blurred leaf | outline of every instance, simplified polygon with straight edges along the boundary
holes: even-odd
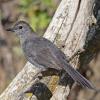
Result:
[[[34,15],[33,16],[29,18],[29,21],[32,27],[32,28],[36,30],[36,29],[38,26],[37,25],[38,21],[38,17]]]
[[[23,52],[21,48],[17,46],[14,46],[13,49],[14,54],[16,54],[18,56],[22,56],[23,54]]]
[[[39,28],[43,29],[46,28],[46,27],[50,21],[50,19],[47,15],[46,13],[41,13],[39,16],[39,23],[38,24]]]
[[[42,3],[46,5],[47,6],[52,6],[53,4],[52,0],[42,0]]]
[[[23,6],[28,6],[31,2],[32,4],[32,0],[20,0],[20,4]],[[33,1],[34,1],[35,0],[33,0]]]

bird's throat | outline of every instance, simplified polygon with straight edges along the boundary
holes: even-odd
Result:
[[[37,38],[39,36],[37,34],[33,33],[29,34],[27,34],[21,35],[19,36],[21,44],[27,40]]]

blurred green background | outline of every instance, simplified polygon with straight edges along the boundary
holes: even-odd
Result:
[[[23,67],[25,64],[26,60],[20,47],[18,38],[12,33],[8,33],[4,30],[7,28],[12,26],[16,21],[20,19],[24,19],[28,21],[33,29],[37,32],[38,35],[43,35],[53,16],[56,9],[60,2],[60,0],[0,0],[0,92],[2,92],[11,81],[16,75]]]

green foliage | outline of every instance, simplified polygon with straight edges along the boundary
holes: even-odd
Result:
[[[51,0],[43,0],[41,1],[45,4],[43,5],[49,6],[49,7],[53,5],[53,1]]]
[[[28,19],[33,29],[37,31],[43,31],[45,28],[46,30],[46,28],[49,23],[54,12],[53,8],[54,10],[56,8],[56,4],[54,4],[53,0],[20,0],[20,7],[21,13],[22,13],[26,16],[27,16]]]

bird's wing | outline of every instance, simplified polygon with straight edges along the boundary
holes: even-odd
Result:
[[[36,55],[35,60],[37,63],[45,67],[46,68],[51,68],[59,70],[61,70],[60,65],[61,67],[61,64],[59,60],[53,53],[53,51],[51,51],[51,49],[47,47],[44,47],[46,48],[42,48],[41,51],[40,49]]]
[[[31,62],[33,65],[34,63],[34,62],[45,67],[46,68],[51,68],[59,70],[61,70],[61,66],[60,68],[61,65],[59,60],[55,54],[57,47],[56,50],[54,47],[56,46],[52,47],[54,45],[52,43],[44,38],[37,38],[35,39],[34,39],[26,41],[22,47],[25,47],[23,49],[25,53],[26,57],[30,63]],[[55,50],[55,53],[54,51]]]

